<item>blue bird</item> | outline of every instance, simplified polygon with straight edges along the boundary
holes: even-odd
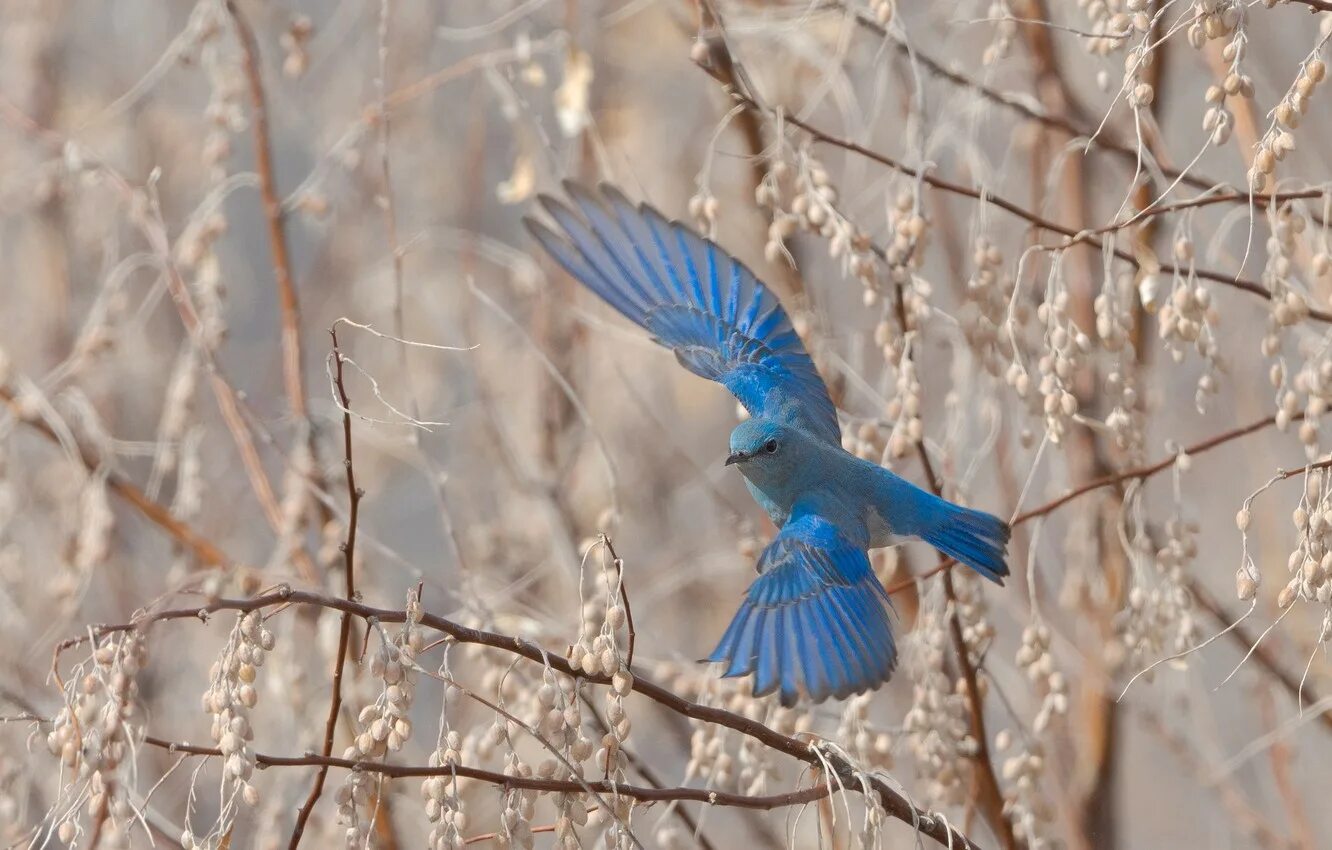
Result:
[[[1010,527],[994,516],[951,503],[843,449],[836,411],[827,389],[777,297],[743,265],[716,244],[646,205],[635,205],[614,188],[602,186],[599,195],[569,182],[564,186],[576,210],[547,195],[539,199],[562,234],[531,218],[524,219],[529,231],[567,271],[629,319],[646,329],[690,372],[725,385],[751,415],[732,431],[726,463],[739,469],[751,493],[780,530],[756,563],[758,575],[713,653],[705,660],[725,664],[724,677],[752,675],[755,696],[779,692],[782,705],[793,706],[802,694],[815,702],[873,690],[888,680],[897,663],[887,593],[870,566],[867,550],[890,545],[903,538],[920,538],[999,585],[1009,571],[1004,559]]]

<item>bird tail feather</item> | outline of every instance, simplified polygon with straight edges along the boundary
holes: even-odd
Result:
[[[993,515],[940,500],[945,507],[942,518],[920,537],[946,555],[968,566],[989,580],[1002,585],[1003,579],[1010,572],[1005,560],[1006,546],[1010,536],[1010,529],[1007,524]]]

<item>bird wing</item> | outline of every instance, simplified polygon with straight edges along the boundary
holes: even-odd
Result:
[[[539,199],[563,234],[534,220],[524,219],[529,231],[566,270],[628,318],[650,331],[659,343],[673,350],[679,362],[693,373],[725,385],[754,417],[770,418],[803,429],[833,443],[841,443],[836,413],[827,389],[777,297],[742,264],[715,244],[645,204],[635,205],[614,188],[602,185],[600,197],[572,183],[564,184],[576,210],[545,194]]]
[[[798,513],[786,524],[758,560],[759,577],[752,583],[742,604],[708,661],[728,663],[723,676],[755,674],[754,692],[757,697],[779,690],[782,705],[792,706],[803,691],[816,703],[832,695],[841,698],[875,688],[887,681],[896,665],[896,652],[889,616],[889,597],[871,568],[865,548],[853,543],[830,521],[814,513]]]

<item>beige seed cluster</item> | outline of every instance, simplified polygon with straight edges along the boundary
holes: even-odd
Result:
[[[1050,650],[1050,631],[1048,625],[1038,619],[1023,629],[1021,645],[1016,654],[1016,663],[1042,695],[1041,704],[1033,721],[1032,730],[1037,735],[1043,734],[1054,718],[1066,714],[1068,710],[1068,687],[1065,677],[1055,666],[1054,658]]]
[[[870,722],[870,707],[874,697],[873,691],[853,696],[846,700],[834,740],[841,742],[856,762],[871,769],[891,770],[893,765],[893,753],[894,741],[891,735],[884,731],[875,732]]]
[[[1259,142],[1248,175],[1249,187],[1255,191],[1268,191],[1278,165],[1297,147],[1294,133],[1309,110],[1314,89],[1326,78],[1326,65],[1322,59],[1310,57],[1302,66],[1294,81],[1273,113],[1274,119]]]
[[[924,782],[922,798],[932,809],[960,804],[967,796],[972,780],[972,758],[977,750],[977,743],[971,734],[970,716],[966,698],[965,681],[949,679],[944,662],[952,648],[943,603],[922,607],[915,633],[916,672],[912,692],[912,704],[903,720],[903,728],[918,774]]]
[[[250,715],[259,698],[255,685],[258,671],[275,645],[275,636],[264,624],[262,615],[256,611],[240,615],[219,658],[213,664],[209,672],[210,686],[201,699],[204,711],[213,717],[209,735],[222,752],[225,774],[224,783],[239,791],[242,799],[251,807],[259,802],[258,790],[249,782],[255,767],[254,751],[251,747],[253,732]]]
[[[421,784],[421,796],[424,801],[426,817],[432,826],[427,838],[428,847],[432,850],[456,850],[464,845],[468,819],[460,792],[460,780],[450,775],[428,777]],[[438,748],[431,754],[428,763],[431,768],[464,763],[464,745],[462,735],[456,730],[450,729],[443,732]]]
[[[1079,408],[1079,402],[1073,391],[1073,376],[1082,366],[1085,358],[1092,348],[1091,339],[1078,328],[1069,315],[1069,295],[1067,289],[1061,286],[1056,290],[1052,299],[1042,302],[1037,309],[1037,319],[1045,328],[1045,351],[1038,360],[1040,379],[1037,388],[1049,438],[1056,445],[1060,443]],[[1010,371],[1010,379],[1021,397],[1029,397],[1029,381],[1026,372],[1020,368]]]
[[[1289,578],[1277,597],[1278,606],[1284,610],[1301,599],[1324,608],[1324,619],[1332,608],[1332,494],[1329,490],[1332,484],[1324,470],[1315,470],[1306,475],[1304,496],[1291,516],[1297,532],[1297,543],[1287,562]]]
[[[1187,37],[1190,45],[1196,49],[1202,49],[1208,41],[1228,37],[1236,31],[1242,16],[1242,5],[1234,0],[1194,0],[1193,6],[1194,18],[1187,31]]]
[[[1187,573],[1197,555],[1198,524],[1176,516],[1165,522],[1163,545],[1154,550],[1144,534],[1133,541],[1134,563],[1139,566],[1149,562],[1152,567],[1135,570],[1135,581],[1129,591],[1126,609],[1121,612],[1115,623],[1118,641],[1107,649],[1107,660],[1114,668],[1133,671],[1142,670],[1165,655],[1177,655],[1192,649],[1201,640],[1201,627],[1194,614],[1193,599],[1187,585]],[[1143,678],[1150,681],[1153,674],[1149,669]]]
[[[62,843],[71,844],[87,825],[103,821],[99,844],[111,850],[128,848],[128,831],[135,816],[128,790],[134,788],[132,752],[141,742],[143,721],[137,676],[143,665],[144,639],[140,633],[130,633],[104,640],[93,652],[91,662],[65,695],[66,703],[57,714],[46,738],[47,749],[82,787],[83,820],[78,807],[65,811],[56,830]]]
[[[406,603],[407,618],[391,642],[383,640],[371,660],[370,673],[383,684],[378,698],[359,712],[355,734],[351,744],[344,750],[343,758],[356,761],[379,760],[401,750],[411,736],[412,724],[409,715],[416,688],[417,672],[416,657],[424,644],[424,635],[419,625],[421,610],[417,593],[414,588],[408,595]],[[338,809],[337,822],[345,828],[344,838],[348,847],[362,847],[369,839],[372,813],[371,800],[380,778],[362,771],[350,771],[336,794]]]
[[[1021,842],[1021,846],[1035,850],[1058,846],[1050,837],[1050,826],[1055,814],[1047,796],[1039,786],[1046,772],[1044,749],[1039,740],[1022,739],[1015,744],[1012,733],[1005,729],[995,735],[994,751],[1001,759],[1000,774],[1004,783],[1004,798],[1003,811],[1012,826],[1015,837]]]
[[[1006,362],[1011,362],[1012,343],[1007,327],[1009,308],[1013,296],[1014,278],[1005,267],[1004,256],[998,245],[985,235],[975,239],[973,254],[973,271],[965,286],[968,308],[960,319],[968,342],[986,372],[995,376],[1001,375]]]

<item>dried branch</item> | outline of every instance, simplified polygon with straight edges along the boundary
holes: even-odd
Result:
[[[699,788],[638,786],[609,781],[570,781],[517,776],[454,764],[435,766],[413,765],[395,765],[377,761],[362,761],[326,756],[281,756],[255,753],[256,763],[266,767],[319,767],[322,774],[332,767],[368,772],[394,778],[450,776],[481,781],[508,789],[520,789],[551,793],[584,794],[589,790],[609,795],[632,798],[641,802],[685,801],[748,809],[769,810],[808,803],[828,796],[831,791],[826,783],[787,793],[763,796],[753,796]],[[206,756],[221,756],[221,750],[148,736],[145,742],[173,753]]]
[[[754,739],[768,748],[815,767],[830,765],[840,781],[849,788],[862,788],[862,782],[872,789],[887,815],[910,825],[944,846],[972,850],[979,845],[943,819],[916,806],[884,780],[864,772],[835,752],[822,750],[816,755],[808,742],[783,734],[749,717],[719,708],[693,702],[635,673],[631,689],[678,715],[728,728]],[[87,633],[64,640],[56,648],[56,654],[110,634],[145,628],[152,623],[179,620],[207,620],[209,614],[219,611],[247,612],[277,606],[302,605],[335,610],[369,621],[400,623],[406,621],[406,611],[372,607],[358,601],[284,587],[273,592],[247,599],[215,599],[196,607],[155,611],[127,623],[91,627]],[[520,656],[562,674],[607,687],[612,683],[610,677],[600,674],[590,675],[574,669],[566,659],[519,637],[470,628],[433,614],[422,613],[419,624],[449,636],[457,642],[487,646]]]
[[[292,414],[308,426],[308,409],[303,376],[299,305],[290,263],[282,202],[277,189],[272,158],[272,147],[267,105],[260,67],[258,46],[253,31],[235,0],[227,0],[226,7],[235,25],[243,56],[243,63],[253,114],[253,146],[277,289],[282,318],[282,341],[284,382]]]
[[[1067,237],[1061,244],[1043,246],[1045,250],[1059,251],[1082,243],[1103,252],[1106,248],[1105,242],[1094,234],[1098,231],[1077,231],[1032,212],[1013,202],[984,190],[963,185],[914,168],[886,155],[822,130],[812,123],[797,116],[782,112],[785,123],[798,127],[817,141],[835,146],[864,157],[948,193],[978,200],[1003,210],[1039,229]],[[1257,281],[1205,268],[1184,269],[1170,263],[1159,263],[1154,270],[1167,275],[1191,273],[1198,278],[1208,280],[1255,295],[1270,301],[1272,296],[1268,289]],[[1141,270],[1144,261],[1128,250],[1114,246],[1110,252],[1116,257]],[[1323,323],[1332,323],[1332,313],[1310,308],[1307,317]],[[732,96],[753,108],[763,109],[754,99],[734,90]],[[1110,228],[1116,230],[1129,225],[1122,224]]]
[[[981,804],[987,821],[1007,850],[1016,850],[1018,844],[1010,822],[1004,813],[1004,800],[989,748],[989,740],[984,715],[984,701],[979,685],[976,668],[972,662],[960,622],[956,592],[951,571],[945,571],[943,578],[950,634],[965,686],[973,737],[976,744],[976,751],[972,758],[977,768]],[[917,445],[918,455],[931,491],[942,497],[942,485],[935,472],[924,444]],[[899,285],[897,296],[898,311],[905,333],[905,319],[902,295]],[[939,570],[943,570],[950,559],[941,554]]]
[[[139,488],[115,471],[105,471],[105,478],[108,488],[136,509],[139,513],[190,552],[204,565],[215,568],[227,568],[234,564],[219,548],[188,524],[174,517],[169,509],[151,499]],[[51,426],[42,420],[23,415],[16,394],[7,387],[0,385],[0,399],[10,408],[17,420],[27,425],[53,443],[60,444],[60,439]],[[107,462],[94,456],[86,446],[78,445],[78,459],[89,474],[106,467]]]
[[[335,376],[334,382],[342,410],[344,445],[344,464],[349,506],[346,540],[342,547],[345,575],[345,596],[348,601],[356,599],[355,568],[355,547],[360,504],[364,492],[356,486],[353,459],[352,421],[349,402],[344,383],[343,359],[334,327],[330,329]],[[326,758],[331,755],[342,699],[341,687],[351,630],[351,612],[344,610],[341,618],[337,654],[333,672],[332,691],[321,754]],[[323,763],[318,771],[314,785],[299,812],[288,846],[292,850],[298,847],[308,820],[322,792],[327,775],[328,765]]]
[[[1117,139],[1107,130],[1096,131],[1075,121],[1084,117],[1081,107],[1073,109],[1070,114],[1034,108],[1028,99],[1001,91],[949,68],[920,50],[919,46],[911,46],[909,55],[931,74],[970,91],[1029,120],[1087,142],[1089,148],[1112,153],[1136,167],[1140,153],[1137,147]],[[1301,190],[1297,191],[1263,193],[1231,192],[1209,196],[1208,204],[1219,203],[1253,204],[1257,209],[1266,209],[1270,204],[1322,196],[1323,190]],[[828,7],[853,14],[859,26],[890,42],[898,52],[908,56],[908,46],[902,38],[886,29],[864,10],[850,8],[839,0],[829,0]],[[1165,177],[1208,193],[1231,184],[1194,172],[1175,168],[1158,161],[1157,166]],[[1159,208],[1149,214],[1155,215],[1165,212],[1166,208]],[[1180,208],[1187,208],[1191,203],[1185,202]],[[1327,0],[1313,0],[1321,3]]]
[[[225,425],[235,444],[252,490],[267,521],[274,532],[282,529],[282,513],[259,454],[252,434],[240,411],[239,394],[224,372],[213,348],[202,336],[201,321],[189,290],[173,257],[170,238],[154,199],[148,192],[132,185],[120,172],[100,161],[84,161],[84,167],[90,172],[104,176],[119,197],[131,220],[162,265],[168,291],[187,336],[204,358],[208,373],[210,387]],[[0,96],[0,112],[10,124],[39,141],[56,156],[80,149],[75,141],[37,123],[4,98]],[[312,562],[303,548],[295,552],[296,563],[304,578],[313,581],[316,575]]]

